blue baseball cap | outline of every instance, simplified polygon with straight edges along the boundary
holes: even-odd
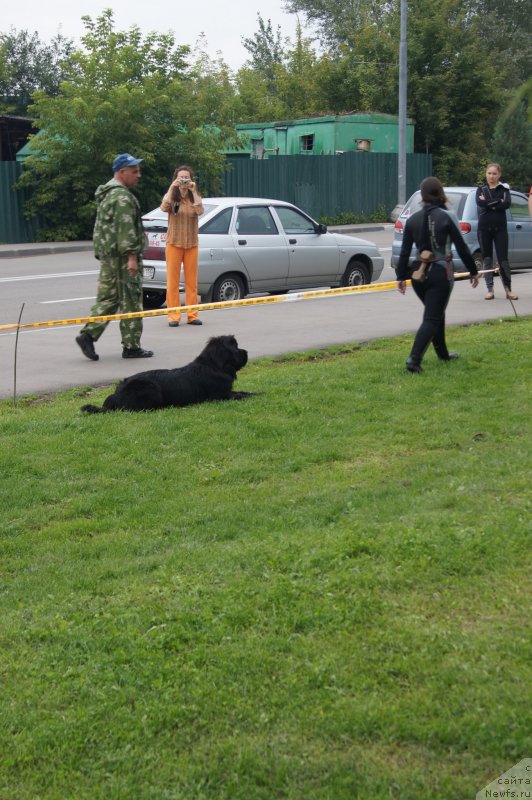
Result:
[[[139,159],[128,153],[125,153],[117,155],[113,162],[112,168],[114,172],[126,167],[130,167],[138,165],[144,159]]]

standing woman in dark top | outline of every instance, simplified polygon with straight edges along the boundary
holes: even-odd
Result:
[[[506,297],[512,300],[519,299],[511,290],[511,271],[508,259],[508,237],[506,211],[511,205],[511,197],[508,184],[500,183],[501,169],[498,163],[491,163],[487,165],[486,176],[486,183],[477,189],[476,198],[479,216],[478,229],[478,238],[483,260],[483,269],[492,270],[493,262],[493,247],[495,247],[496,254],[500,269],[501,279],[506,292]],[[494,299],[494,287],[493,272],[489,271],[485,275],[487,293],[484,299],[489,300]]]
[[[449,353],[445,338],[445,311],[453,288],[454,276],[450,247],[454,244],[459,256],[468,270],[473,288],[478,285],[478,271],[474,260],[462,237],[454,217],[446,209],[447,200],[441,183],[436,177],[428,177],[422,181],[420,188],[423,208],[408,218],[404,230],[402,246],[396,271],[399,292],[405,295],[407,278],[412,277],[412,286],[425,308],[422,322],[416,334],[410,355],[406,363],[406,370],[416,373],[422,372],[421,361],[431,341],[438,357],[442,362],[457,359],[459,353]],[[421,280],[414,280],[409,260],[414,243],[419,253],[430,250],[430,259],[427,263],[425,277]],[[420,265],[418,260],[414,265],[414,271]]]

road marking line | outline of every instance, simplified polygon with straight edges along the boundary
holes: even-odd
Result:
[[[94,275],[98,274],[99,270],[92,270],[88,271],[84,271],[67,273],[60,273],[46,274],[31,276],[20,276],[4,278],[0,278],[0,283],[9,282],[26,281],[51,278],[74,277],[88,275]]]
[[[94,295],[89,297],[84,297],[72,298],[57,300],[43,301],[39,301],[38,304],[47,304],[64,303],[80,301],[95,300],[96,298]]]

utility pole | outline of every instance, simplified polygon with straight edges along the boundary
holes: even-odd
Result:
[[[407,0],[400,0],[400,38],[399,61],[399,107],[398,114],[399,118],[398,155],[398,205],[402,208],[406,201],[406,116],[407,94]]]

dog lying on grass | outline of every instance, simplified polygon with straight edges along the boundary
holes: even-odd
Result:
[[[233,392],[232,387],[237,376],[237,372],[247,364],[248,356],[247,351],[238,347],[237,339],[232,335],[224,335],[211,338],[199,356],[186,366],[173,369],[162,369],[140,372],[121,381],[113,393],[106,398],[101,408],[90,404],[82,406],[81,410],[90,413],[104,413],[117,410],[138,411],[153,410],[173,406],[180,407],[212,400],[242,399],[251,395],[246,392]]]

